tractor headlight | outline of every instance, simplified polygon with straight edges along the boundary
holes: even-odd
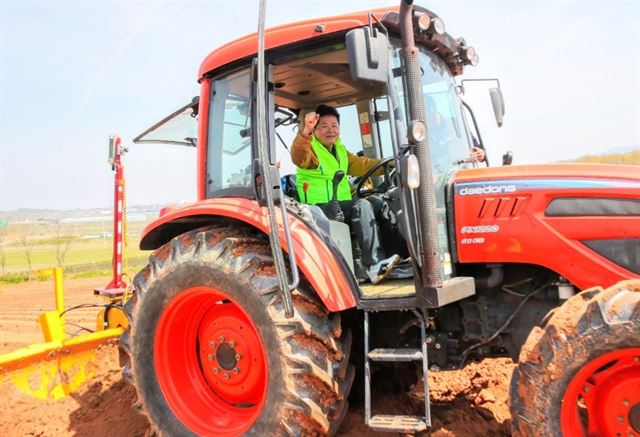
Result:
[[[404,188],[416,189],[420,184],[420,175],[418,161],[415,155],[411,154],[407,156],[403,156],[401,159],[402,172],[401,172],[403,184]]]
[[[426,140],[427,136],[427,129],[426,125],[423,121],[415,120],[410,123],[409,130],[408,135],[409,133],[409,139],[413,144],[417,144]]]

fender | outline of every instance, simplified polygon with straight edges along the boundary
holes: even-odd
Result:
[[[335,312],[355,307],[357,290],[355,282],[347,273],[339,258],[325,242],[308,225],[295,215],[290,213],[288,217],[297,264],[304,275],[311,284],[328,310]],[[199,201],[176,209],[163,210],[160,217],[145,227],[140,244],[141,250],[154,250],[169,241],[174,237],[192,229],[207,225],[215,218],[229,218],[246,223],[266,234],[270,231],[267,208],[258,206],[256,201],[243,198],[216,198]],[[284,250],[288,252],[280,215],[276,214],[280,230],[280,242]]]

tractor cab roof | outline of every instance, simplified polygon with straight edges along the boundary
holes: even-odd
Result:
[[[265,50],[269,51],[277,48],[281,48],[302,42],[337,34],[373,23],[378,19],[389,30],[399,35],[400,21],[398,7],[383,7],[339,16],[311,19],[270,28],[265,31]],[[253,33],[228,43],[211,52],[201,64],[198,75],[199,81],[207,76],[214,75],[216,70],[240,60],[251,58],[256,55],[258,44],[257,33]],[[416,43],[424,46],[432,50],[445,60],[454,75],[462,74],[463,62],[457,54],[465,41],[461,39],[455,39],[448,34],[416,33]],[[416,14],[427,14],[432,18],[439,17],[434,13],[418,6],[413,6]]]
[[[271,56],[276,108],[288,108],[287,117],[296,115],[299,109],[314,108],[321,103],[338,107],[355,103],[356,101],[384,95],[385,89],[384,84],[353,80],[349,67],[348,55],[343,35],[350,30],[371,24],[385,27],[393,37],[398,38],[400,33],[400,19],[398,7],[384,7],[335,17],[317,18],[270,28],[265,33],[265,49],[273,55],[274,50],[279,49],[278,56]],[[137,136],[134,143],[165,143],[192,146],[196,145],[196,119],[199,103],[197,98]],[[258,42],[256,33],[238,39],[220,47],[209,54],[200,65],[198,80],[215,76],[233,65],[246,67],[251,59],[256,56]],[[418,30],[414,34],[416,44],[424,47],[442,59],[453,75],[461,74],[465,63],[460,54],[466,48],[463,38],[455,39],[445,32],[439,33]],[[415,5],[413,13],[417,16],[427,14],[431,20],[440,19],[435,13]],[[227,85],[231,87],[246,85],[232,81]],[[244,91],[239,88],[236,92],[241,96]],[[311,44],[315,39],[322,44]],[[395,42],[395,47],[399,47],[399,42]]]

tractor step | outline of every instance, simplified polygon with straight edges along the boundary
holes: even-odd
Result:
[[[370,350],[370,315],[368,311],[364,311],[364,373],[365,383],[364,387],[365,395],[364,403],[365,417],[365,423],[377,432],[389,432],[412,433],[422,431],[431,426],[431,419],[428,384],[428,366],[426,324],[424,315],[415,308],[411,311],[420,324],[421,349],[411,348],[377,348]],[[420,360],[422,369],[424,400],[424,417],[396,415],[380,415],[372,416],[371,362],[410,362]]]
[[[427,427],[426,418],[413,416],[393,415],[376,415],[371,418],[368,424],[375,432],[389,432],[408,433],[424,431]]]
[[[408,348],[378,348],[380,349],[375,349],[369,352],[368,356],[370,360],[374,361],[395,362],[401,362],[420,361],[423,357],[421,350]]]

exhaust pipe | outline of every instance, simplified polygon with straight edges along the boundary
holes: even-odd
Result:
[[[430,146],[427,133],[424,140],[416,145],[416,153],[420,175],[420,184],[416,191],[417,200],[418,230],[420,245],[420,252],[422,271],[422,286],[426,288],[442,287],[443,281],[440,271],[440,251],[439,251],[435,193],[434,190]],[[400,7],[400,21],[402,45],[401,57],[406,74],[406,95],[405,101],[409,122],[420,121],[426,124],[426,115],[422,87],[422,72],[420,66],[419,51],[414,42],[413,19],[413,0],[402,0]]]

